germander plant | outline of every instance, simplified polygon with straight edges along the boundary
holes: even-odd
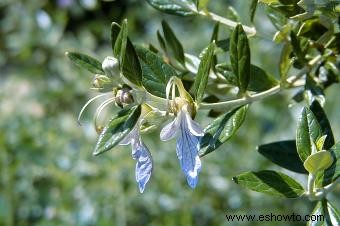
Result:
[[[339,184],[340,166],[340,143],[335,142],[330,124],[323,109],[326,98],[323,90],[340,81],[339,34],[339,2],[334,1],[290,0],[252,0],[250,6],[250,17],[253,22],[257,4],[265,4],[267,11],[267,16],[278,30],[272,40],[283,45],[279,66],[280,76],[279,80],[252,63],[248,39],[256,35],[256,28],[216,15],[208,10],[207,5],[209,1],[187,0],[146,0],[150,5],[163,12],[180,16],[201,16],[216,22],[211,39],[199,56],[188,55],[167,21],[162,21],[162,31],[157,32],[160,49],[151,44],[147,47],[134,45],[128,36],[127,19],[120,24],[113,22],[111,28],[112,56],[107,56],[102,62],[89,56],[74,52],[65,53],[71,61],[94,74],[92,88],[100,93],[85,104],[79,115],[79,119],[88,105],[96,99],[106,97],[95,113],[94,122],[99,138],[93,154],[99,155],[119,145],[131,145],[133,158],[136,162],[135,173],[140,192],[144,192],[145,187],[151,176],[153,167],[152,154],[142,140],[142,133],[155,129],[160,129],[160,139],[164,141],[176,138],[176,152],[183,172],[190,187],[195,188],[198,182],[198,177],[202,167],[202,157],[216,150],[234,135],[243,122],[250,104],[276,94],[284,90],[296,88],[300,91],[292,98],[298,102],[305,102],[306,106],[302,110],[297,127],[296,140],[279,141],[258,146],[258,151],[277,165],[297,173],[305,174],[308,178],[306,189],[298,182],[284,173],[268,170],[256,172],[245,172],[232,179],[242,187],[267,194],[290,198],[306,196],[312,201],[318,201],[312,214],[324,214],[325,222],[313,222],[312,225],[339,225],[340,215],[336,207],[327,201],[327,194]],[[121,110],[104,126],[98,125],[97,121],[103,109],[113,103]],[[216,118],[203,129],[195,119],[197,112],[208,109],[210,117]],[[219,30],[221,24],[232,30],[230,37],[220,39]],[[230,60],[220,58],[227,53]]]

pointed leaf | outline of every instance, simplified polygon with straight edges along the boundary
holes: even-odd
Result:
[[[125,54],[127,42],[128,36],[127,24],[127,20],[125,19],[122,23],[119,33],[116,39],[113,51],[113,55],[118,59],[119,59],[120,64],[123,65],[124,61]],[[115,31],[118,30],[118,29],[115,25]],[[112,34],[112,29],[111,31],[111,36]]]
[[[239,175],[235,177],[233,177],[233,181],[243,187],[255,191],[271,195],[289,198],[297,198],[303,195],[304,191],[303,187],[299,183],[289,176],[282,173],[268,170],[256,172],[246,172]]]
[[[280,59],[279,67],[280,69],[280,75],[281,81],[286,81],[286,80],[288,76],[288,72],[292,64],[292,61],[290,57],[292,50],[292,46],[288,43],[285,43],[281,52]]]
[[[222,115],[217,118],[204,129],[205,134],[201,141],[201,147],[200,156],[203,156],[217,149],[221,145],[232,137],[243,123],[245,118],[248,107],[247,105],[237,108],[232,111]]]
[[[143,74],[143,85],[147,91],[154,95],[165,98],[166,97],[165,92],[167,83],[172,76],[177,76],[176,70],[171,66],[165,63],[162,58],[145,48],[136,45],[136,50],[141,63]]]
[[[297,149],[300,159],[304,162],[307,158],[312,152],[312,142],[316,143],[317,139],[321,137],[322,136],[321,129],[312,111],[309,109],[305,107],[302,112],[299,120],[297,129],[296,140]]]
[[[335,206],[334,206],[329,202],[325,199],[323,200],[318,202],[310,216],[315,216],[316,220],[307,222],[307,226],[328,226],[339,225],[340,219],[340,213]]]
[[[115,45],[116,41],[121,29],[120,25],[114,22],[111,25],[111,40],[112,50],[114,50]]]
[[[330,167],[334,161],[334,160],[330,152],[325,150],[324,151],[320,151],[313,154],[308,157],[304,163],[304,166],[307,171],[312,174],[314,174],[319,171],[322,170],[324,170]]]
[[[162,22],[162,26],[165,40],[169,48],[168,51],[171,50],[174,58],[180,63],[183,65],[185,64],[185,60],[183,47],[179,40],[177,38],[175,34],[167,22],[163,20]]]
[[[65,52],[66,56],[75,64],[78,66],[87,70],[90,72],[97,74],[105,74],[102,68],[102,63],[96,59],[87,55],[81,53],[73,52]]]
[[[138,86],[142,86],[142,71],[141,64],[138,57],[135,49],[133,45],[129,39],[127,39],[126,51],[124,59],[122,72],[124,76],[125,77],[132,83]]]
[[[245,93],[247,89],[250,78],[250,51],[247,36],[243,29],[242,25],[238,24],[235,28],[231,35],[230,44],[230,58],[231,64],[233,71],[237,78],[237,83],[241,93]]]
[[[170,14],[182,16],[188,16],[198,14],[197,8],[197,4],[196,0],[146,0],[149,4],[158,10]]]
[[[128,37],[127,20],[124,20],[122,24],[121,28],[116,24],[113,23],[111,27],[111,36],[112,44],[114,40],[115,41],[113,49],[113,56],[119,59],[120,67],[121,71],[124,77],[126,78],[132,83],[138,86],[142,85],[142,73],[141,66],[136,53],[134,47]],[[117,36],[118,29],[119,32]]]
[[[258,0],[252,0],[250,8],[250,21],[253,22],[254,20],[255,13],[257,8]]]
[[[94,155],[98,155],[109,150],[118,144],[133,128],[137,122],[141,113],[141,105],[130,108],[132,109],[125,109],[121,111],[113,118],[109,122],[104,128],[101,133],[98,140],[97,144],[93,153]]]
[[[323,135],[327,135],[324,144],[323,149],[327,150],[331,148],[335,143],[333,134],[331,126],[326,114],[318,101],[313,101],[312,106],[311,104],[310,109],[313,113],[319,124],[321,128],[322,132]]]
[[[213,41],[209,46],[207,50],[204,55],[203,55],[199,65],[198,71],[193,85],[193,92],[195,97],[196,103],[200,103],[203,97],[208,80],[211,66],[212,64],[214,53],[214,51],[215,45]]]
[[[306,174],[308,173],[305,169],[303,165],[303,163],[299,157],[296,147],[296,141],[294,140],[288,140],[286,141],[282,141],[265,144],[258,147],[258,152],[273,162],[278,165],[294,172]]]

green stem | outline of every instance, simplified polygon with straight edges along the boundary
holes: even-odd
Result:
[[[232,28],[235,28],[239,23],[229,19],[223,17],[218,15],[211,12],[201,11],[199,11],[198,14],[206,17],[212,20],[220,23]],[[251,27],[244,25],[242,25],[243,28],[245,32],[249,34],[250,36],[254,36],[256,34],[256,30],[255,27]]]
[[[263,92],[258,93],[253,95],[246,96],[238,99],[222,102],[216,103],[201,103],[199,106],[200,109],[222,109],[236,107],[254,102],[262,99],[266,97],[271,96],[277,93],[281,90],[280,85],[277,85],[270,89]]]

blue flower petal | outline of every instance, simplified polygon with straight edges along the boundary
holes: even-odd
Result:
[[[133,148],[132,152],[133,154],[133,158],[137,160],[135,171],[136,175],[136,180],[138,184],[140,192],[143,193],[146,184],[149,180],[151,175],[153,166],[152,162],[152,158],[150,153],[147,147],[141,142],[133,144]]]
[[[200,136],[196,136],[191,133],[186,122],[185,117],[183,117],[181,121],[181,131],[180,135],[177,140],[176,152],[179,159],[182,170],[186,176],[188,184],[191,188],[195,188],[197,184],[198,180],[198,175],[201,170],[201,161],[198,154],[200,147]]]

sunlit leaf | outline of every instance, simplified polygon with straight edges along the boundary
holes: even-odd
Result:
[[[297,198],[301,196],[304,192],[303,187],[299,183],[289,176],[282,173],[268,170],[263,171],[255,172],[246,172],[234,177],[233,176],[233,181],[243,187],[248,189],[267,194],[277,196],[288,198]]]
[[[87,55],[81,53],[73,52],[66,52],[66,56],[75,64],[78,66],[87,70],[90,72],[97,74],[105,74],[102,68],[102,63],[96,59]]]

